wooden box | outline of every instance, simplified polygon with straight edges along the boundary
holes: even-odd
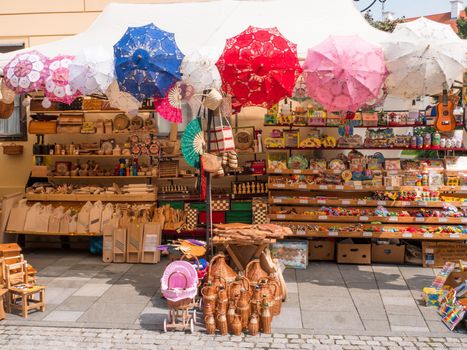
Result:
[[[84,115],[82,114],[77,115],[75,114],[62,114],[58,117],[58,121],[57,119],[59,125],[82,125],[84,121]]]
[[[13,143],[8,145],[3,145],[3,154],[6,155],[19,155],[23,154],[23,145],[17,145]]]
[[[371,264],[371,244],[366,244],[344,243],[337,243],[337,263],[348,264]]]
[[[127,230],[123,228],[118,228],[114,230],[113,241],[113,262],[120,263],[122,263],[126,261],[126,246]]]
[[[29,123],[29,133],[32,134],[56,134],[57,132],[57,123],[54,121],[41,121],[31,120]]]
[[[83,101],[82,109],[85,110],[99,110],[102,108],[102,104],[103,100],[99,99],[91,98],[84,98]]]
[[[109,224],[107,224],[102,228],[103,234],[103,254],[102,256],[103,262],[110,263],[113,261],[113,235],[114,229],[113,225]]]
[[[404,264],[405,260],[405,245],[381,244],[383,245],[372,244],[371,253],[371,258],[372,262],[381,263]]]
[[[333,261],[335,258],[335,240],[309,240],[309,260],[322,261]]]
[[[57,133],[60,134],[77,134],[81,132],[82,125],[59,125],[57,128]]]
[[[434,242],[422,241],[422,262],[424,267],[442,267],[447,262],[455,262],[461,260],[467,260],[467,244],[460,242]]]
[[[155,222],[145,223],[144,227],[142,247],[141,254],[141,263],[156,263],[160,262],[160,250],[158,250],[158,246],[159,246],[161,242],[162,224]]]
[[[140,263],[140,257],[142,245],[143,227],[144,227],[141,223],[135,222],[130,222],[127,233],[127,257],[126,261],[129,263]]]

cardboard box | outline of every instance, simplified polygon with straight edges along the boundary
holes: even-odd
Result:
[[[335,258],[335,240],[309,240],[309,260],[322,261],[333,261]]]
[[[467,278],[467,271],[463,271],[455,270],[451,272],[446,280],[445,285],[455,288],[462,284]]]
[[[344,243],[337,243],[337,263],[348,264],[371,264],[371,244],[366,244]]]
[[[380,245],[376,244],[372,244],[371,251],[371,258],[372,262],[378,263],[382,263],[403,264],[405,261],[405,245],[401,245],[383,244]]]
[[[306,269],[308,264],[308,242],[304,240],[295,241],[289,240],[275,242],[270,246],[271,254],[273,258],[277,258],[280,262],[284,264],[286,268],[299,269]]]
[[[467,260],[467,244],[460,242],[434,242],[422,241],[422,255],[423,267],[443,267],[446,262],[455,262],[459,260]]]

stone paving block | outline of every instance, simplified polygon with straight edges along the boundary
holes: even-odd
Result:
[[[386,304],[385,307],[386,311],[388,315],[401,315],[418,316],[422,316],[422,315],[419,309],[416,305],[412,306],[404,305],[398,305]]]
[[[316,296],[320,297],[324,296],[333,297],[348,297],[349,295],[348,289],[344,285],[336,286],[326,286],[318,284],[310,283],[301,283],[298,285],[299,293],[308,296]]]
[[[62,303],[69,297],[74,293],[76,292],[77,288],[62,288],[48,287],[47,289],[46,287],[45,295],[46,305],[57,305]]]
[[[57,306],[57,310],[66,311],[86,311],[93,304],[97,301],[98,297],[94,297],[78,296],[72,295],[64,301],[64,302]]]
[[[40,271],[39,275],[45,277],[57,277],[61,275],[71,267],[67,266],[58,266],[52,265],[54,266],[48,266]]]
[[[427,326],[422,316],[398,315],[388,315],[389,323],[390,321],[391,326],[408,326],[421,327],[425,327]]]
[[[403,333],[407,332],[420,333],[424,333],[429,332],[429,328],[425,326],[405,326],[395,325],[391,325],[391,330],[394,332],[398,332]]]
[[[290,328],[295,329],[299,329],[303,327],[301,316],[300,308],[296,307],[289,307],[287,303],[282,306],[281,313],[273,318],[272,327],[277,328],[285,329]]]
[[[73,265],[70,268],[70,270],[75,270],[90,271],[101,271],[108,265],[106,265],[102,263],[98,263],[94,262],[88,263],[85,261],[81,261],[80,263]]]
[[[93,297],[98,297],[103,295],[112,285],[110,284],[102,284],[88,283],[84,285],[74,293],[74,296]]]
[[[65,277],[59,276],[61,277],[57,277],[51,281],[46,285],[47,287],[64,288],[79,288],[81,287],[88,282],[90,278],[88,277]]]
[[[359,331],[364,330],[362,322],[356,312],[334,312],[312,311],[302,310],[302,321],[305,329],[306,328],[317,330],[332,330],[336,331],[343,330],[354,330]]]
[[[50,321],[69,322],[75,322],[84,313],[81,311],[65,311],[55,310],[48,315],[42,320],[46,321]]]
[[[409,297],[394,297],[382,296],[382,300],[385,305],[393,305],[409,307],[416,307],[417,304],[415,302],[413,298]]]
[[[81,323],[123,323],[134,324],[137,319],[145,307],[145,304],[132,304],[117,302],[97,302],[90,307],[77,321]]]
[[[102,296],[100,301],[105,302],[110,302],[118,304],[121,303],[125,304],[130,301],[134,304],[146,304],[156,292],[156,288],[146,289],[138,289],[130,285],[112,285]]]
[[[430,332],[443,333],[445,333],[450,334],[451,332],[442,321],[441,321],[439,317],[438,320],[426,320],[426,322],[428,326]],[[467,349],[467,344],[466,347]]]
[[[350,297],[331,297],[323,296],[319,297],[309,296],[305,294],[300,293],[300,305],[302,310],[311,311],[317,311],[348,312],[352,312],[356,311],[355,307]]]

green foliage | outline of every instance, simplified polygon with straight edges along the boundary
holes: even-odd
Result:
[[[467,18],[463,17],[465,18],[458,18],[456,22],[457,23],[458,31],[458,35],[463,39],[467,39]],[[467,12],[467,6],[464,11]]]
[[[365,18],[370,24],[371,25],[377,29],[387,32],[393,32],[397,24],[402,23],[405,21],[405,17],[394,19],[396,20],[388,20],[382,21],[374,20],[374,19],[370,11],[367,11],[364,16]]]

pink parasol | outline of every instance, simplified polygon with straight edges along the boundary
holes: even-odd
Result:
[[[303,66],[308,95],[324,106],[328,111],[355,111],[368,101],[377,99],[387,75],[382,49],[377,46],[365,41],[357,36],[330,36],[329,38],[309,50],[306,60]]]
[[[38,51],[33,50],[25,53],[17,54],[3,69],[4,80],[8,88],[18,94],[32,92],[40,89],[48,73],[47,64],[47,58]]]
[[[45,80],[45,97],[50,101],[56,101],[71,104],[75,99],[81,95],[80,91],[70,86],[69,79],[69,67],[75,56],[64,55],[60,55],[48,60],[49,75]]]

